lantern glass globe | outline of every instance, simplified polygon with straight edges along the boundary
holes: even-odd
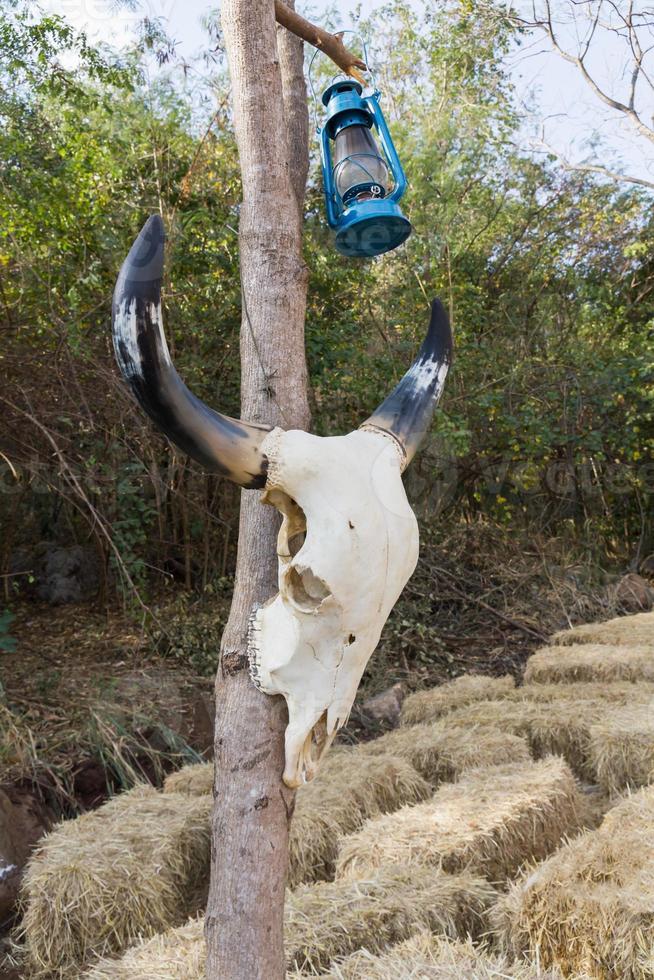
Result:
[[[383,198],[389,193],[392,183],[388,167],[380,152],[370,129],[362,125],[350,125],[340,130],[336,135],[334,149],[334,178],[337,192],[345,204],[358,200],[364,200],[376,197]]]

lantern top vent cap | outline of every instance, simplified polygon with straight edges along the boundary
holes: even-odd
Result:
[[[352,79],[341,79],[328,87],[322,95],[322,101],[325,106],[328,106],[329,102],[334,95],[352,91],[357,95],[361,97],[363,90],[362,84]]]

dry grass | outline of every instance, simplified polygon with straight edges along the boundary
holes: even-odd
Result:
[[[615,681],[654,681],[654,646],[625,646],[591,643],[577,643],[565,646],[549,646],[538,651],[527,662],[524,678],[525,684],[540,683],[564,683],[584,681],[610,682]]]
[[[608,812],[599,830],[582,835],[564,846],[544,863],[525,873],[500,902],[493,914],[497,933],[505,951],[511,955],[537,957],[544,967],[559,967],[566,976],[576,971],[586,973],[597,980],[651,980],[654,971],[654,789],[646,789],[628,798]]]
[[[429,801],[368,821],[361,830],[343,841],[337,861],[337,877],[347,879],[369,873],[387,864],[427,865],[451,873],[468,868],[500,883],[515,873],[526,860],[548,855],[566,834],[577,830],[580,824],[583,805],[573,777],[563,760],[551,758],[537,763],[516,764],[469,771],[456,783],[442,786]]]
[[[516,686],[512,676],[497,678],[471,674],[465,674],[453,680],[431,689],[417,692],[408,696],[402,705],[401,718],[401,725],[412,725],[424,722],[434,722],[451,711],[478,701],[492,700],[503,697]]]
[[[289,968],[299,970],[318,970],[327,968],[334,957],[346,955],[363,946],[373,951],[380,951],[424,928],[452,938],[480,935],[487,926],[486,913],[497,894],[487,882],[468,873],[454,876],[436,874],[430,869],[405,869],[389,868],[363,881],[323,883],[303,887],[288,896],[286,912],[286,945]],[[86,980],[204,980],[204,961],[205,949],[202,920],[197,920],[137,946],[119,960],[104,960],[84,975]]]
[[[474,726],[469,729],[458,728],[454,730],[444,721],[433,724],[425,724],[403,727],[357,747],[355,753],[371,757],[384,753],[401,757],[410,762],[420,774],[434,786],[444,781],[450,781],[458,777],[466,769],[495,765],[499,762],[526,762],[529,758],[529,747],[524,739],[493,727]]]
[[[168,775],[164,782],[162,790],[163,794],[174,793],[192,796],[198,796],[212,794],[213,788],[214,766],[208,763],[198,763],[192,765],[188,765]]]
[[[553,643],[560,645],[567,645],[581,643],[604,644],[618,644],[654,646],[654,612],[650,612],[615,618],[604,622],[587,624],[555,633],[552,638]]]
[[[320,975],[320,980],[418,980],[422,978],[432,980],[563,980],[559,971],[542,972],[535,966],[512,963],[505,957],[475,946],[470,940],[454,941],[426,932],[422,932],[395,946],[389,952],[376,956],[364,949],[332,964],[330,971]],[[303,974],[295,974],[298,980]],[[573,980],[585,980],[579,976]]]
[[[357,830],[367,818],[391,812],[406,804],[413,804],[426,799],[431,794],[431,785],[404,759],[386,755],[374,756],[364,755],[355,750],[338,753],[326,761],[316,779],[298,791],[295,811],[291,825],[289,883],[293,887],[303,882],[327,879],[333,876],[339,837]]]
[[[21,892],[25,911],[22,927],[27,964],[32,976],[47,976],[70,979],[85,962],[97,956],[125,949],[144,935],[151,935],[181,922],[201,907],[206,899],[207,870],[210,857],[210,798],[188,798],[177,795],[162,796],[151,788],[139,787],[116,798],[98,810],[59,825],[43,842],[29,864]]]
[[[654,780],[654,702],[647,704],[636,704],[626,708],[614,709],[590,727],[590,755],[598,783],[605,792],[611,795],[619,793],[628,788],[640,788]]]

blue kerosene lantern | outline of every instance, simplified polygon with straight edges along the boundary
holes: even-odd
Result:
[[[404,242],[411,233],[411,225],[397,203],[407,188],[406,179],[379,103],[380,95],[378,91],[367,97],[362,97],[362,86],[354,80],[341,80],[331,85],[323,94],[322,100],[327,110],[327,118],[322,131],[321,154],[328,223],[336,232],[336,248],[341,254],[351,257],[370,257],[392,250]],[[382,150],[377,145],[373,130],[377,133]]]

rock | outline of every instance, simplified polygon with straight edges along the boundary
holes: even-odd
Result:
[[[654,591],[643,577],[635,573],[630,573],[623,576],[612,588],[614,601],[618,603],[625,612],[638,612],[651,610],[654,605]]]
[[[111,772],[105,767],[104,763],[94,759],[84,759],[76,767],[71,774],[72,784],[72,793],[77,804],[84,810],[95,809],[107,800],[114,786]]]
[[[66,547],[52,545],[46,548],[38,561],[36,569],[37,595],[42,599],[52,604],[59,604],[79,602],[89,599],[97,593],[100,582],[99,566],[97,556],[93,549],[77,545]]]
[[[403,683],[396,683],[391,687],[377,695],[365,700],[362,705],[362,713],[376,722],[393,727],[398,725],[401,707],[405,696],[405,689]]]
[[[52,816],[44,805],[28,789],[14,786],[6,786],[0,790],[0,926],[9,918],[16,900],[22,871],[32,850],[51,825]]]

